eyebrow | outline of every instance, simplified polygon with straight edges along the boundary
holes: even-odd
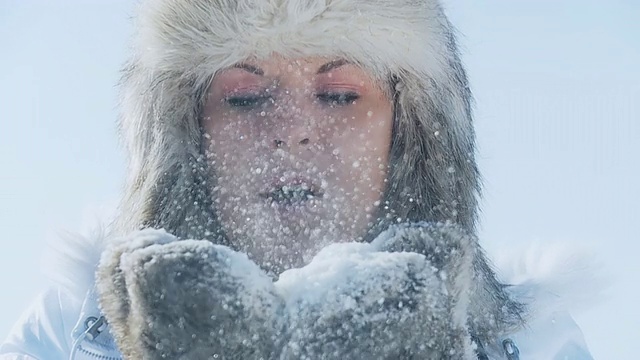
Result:
[[[344,59],[338,59],[329,62],[323,65],[317,70],[316,74],[321,74],[326,73],[332,70],[347,64],[350,64],[350,62]],[[246,71],[260,76],[264,76],[264,71],[258,67],[245,63],[238,63],[232,67],[242,69]]]
[[[317,70],[317,74],[321,74],[326,73],[334,69],[347,64],[351,63],[344,59],[339,59],[327,63],[323,65]]]
[[[232,67],[242,69],[249,72],[260,76],[264,76],[264,71],[261,69],[255,66],[249,64],[243,63],[238,63],[240,64],[236,64]]]

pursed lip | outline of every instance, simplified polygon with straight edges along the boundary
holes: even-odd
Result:
[[[319,199],[323,197],[324,193],[322,186],[308,177],[295,174],[289,174],[275,177],[263,190],[259,192],[259,196],[273,202],[285,204],[301,203],[310,200]]]

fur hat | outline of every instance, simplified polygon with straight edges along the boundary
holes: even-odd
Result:
[[[115,231],[123,233],[149,226],[165,228],[179,237],[204,238],[219,230],[209,191],[202,184],[207,178],[206,164],[201,160],[201,133],[199,118],[206,89],[212,76],[219,70],[251,57],[260,58],[276,53],[290,57],[313,56],[340,57],[360,65],[381,81],[387,82],[395,103],[395,112],[388,184],[380,210],[379,222],[372,231],[374,236],[391,222],[408,221],[453,222],[459,224],[471,234],[475,233],[479,177],[474,157],[475,149],[471,110],[471,96],[465,72],[459,58],[453,29],[438,0],[141,0],[132,57],[125,68],[122,85],[120,130],[129,155],[129,175]]]

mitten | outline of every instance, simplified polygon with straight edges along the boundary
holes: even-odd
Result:
[[[259,267],[244,255],[208,241],[180,240],[162,231],[144,230],[131,236],[114,245],[104,255],[99,266],[97,287],[103,312],[125,359],[229,359],[272,358],[279,347],[278,342],[283,328],[282,315],[284,303],[276,293],[271,280]]]
[[[281,359],[474,359],[466,323],[467,292],[470,287],[472,257],[470,239],[454,228],[420,225],[390,228],[371,244],[335,244],[326,248],[304,269],[286,271],[276,285],[288,300],[287,308],[290,315],[290,337],[283,350]]]

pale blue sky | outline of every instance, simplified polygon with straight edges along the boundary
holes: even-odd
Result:
[[[482,242],[490,249],[507,249],[533,242],[582,244],[593,250],[612,282],[597,306],[576,315],[596,359],[635,358],[640,316],[639,254],[640,245],[637,225],[640,221],[640,69],[640,2],[633,0],[535,0],[503,1],[449,0],[444,2],[462,35],[460,39],[476,99],[476,115],[480,165],[486,182],[481,233]],[[3,234],[3,250],[0,254],[0,283],[5,287],[0,296],[0,337],[4,337],[25,306],[46,282],[39,273],[43,246],[61,230],[85,231],[116,202],[124,171],[124,157],[119,148],[115,125],[117,70],[126,57],[133,1],[0,0],[0,168],[0,228]]]

